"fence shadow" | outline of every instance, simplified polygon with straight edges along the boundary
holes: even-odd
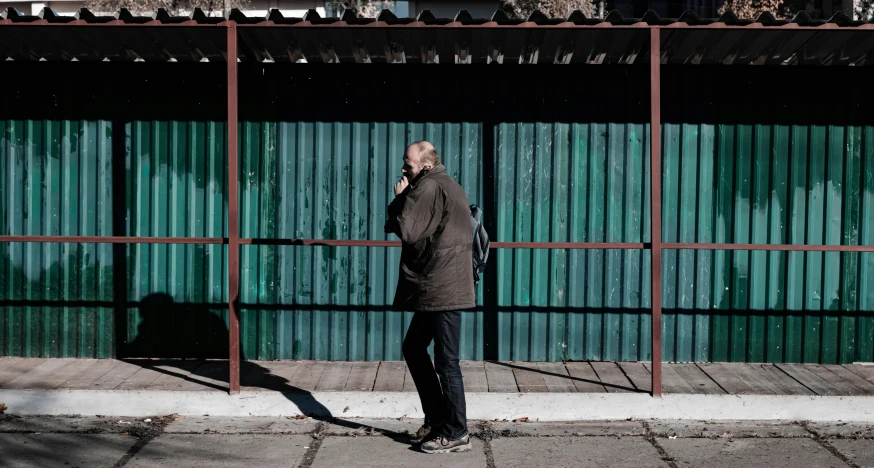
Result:
[[[386,436],[398,443],[409,444],[409,434],[393,431],[348,419],[337,417],[309,391],[296,386],[286,378],[272,373],[270,369],[250,361],[242,361],[241,366],[241,380],[246,392],[256,392],[261,389],[279,392],[297,407],[300,414],[321,422],[355,431]],[[192,371],[185,365],[191,365],[192,361],[181,360],[161,361],[142,359],[125,359],[125,362],[134,364],[204,387],[224,392],[228,391],[229,365],[228,361],[196,361],[196,368]],[[160,368],[155,366],[159,363],[163,364]]]
[[[228,346],[229,332],[224,320],[217,312],[209,309],[206,304],[177,304],[170,295],[163,293],[154,293],[144,297],[134,309],[138,311],[138,323],[134,339],[129,342],[117,340],[118,356],[129,357],[222,359],[228,359]],[[126,316],[128,309],[122,308]]]
[[[139,322],[136,338],[129,343],[124,344],[127,362],[204,387],[221,391],[228,391],[229,374],[228,351],[229,331],[223,318],[205,304],[176,303],[169,294],[155,293],[147,296],[138,302]],[[337,417],[310,392],[294,385],[286,378],[272,373],[270,369],[251,361],[242,361],[240,374],[243,385],[255,392],[259,388],[279,392],[299,409],[300,413],[316,420],[349,429],[383,434],[399,443],[409,443],[408,435]],[[136,359],[132,356],[155,358],[174,358],[169,360]],[[200,359],[192,362],[190,358]],[[223,359],[214,361],[204,359]]]

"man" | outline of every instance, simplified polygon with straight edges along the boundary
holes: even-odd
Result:
[[[465,397],[458,356],[461,324],[460,311],[475,307],[475,293],[472,263],[472,236],[469,203],[464,190],[447,173],[434,146],[425,140],[409,145],[405,152],[401,178],[394,186],[395,199],[389,204],[386,231],[396,234],[402,242],[399,278],[393,307],[415,312],[403,344],[403,353],[420,398],[426,422],[411,438],[426,453],[468,452],[471,448],[467,426]],[[433,339],[435,357],[433,366],[427,348]]]

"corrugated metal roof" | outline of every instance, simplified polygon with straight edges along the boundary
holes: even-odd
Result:
[[[65,60],[224,61],[225,25],[235,24],[239,30],[241,62],[375,63],[626,64],[647,63],[650,27],[662,28],[662,61],[667,64],[725,64],[864,65],[874,63],[874,23],[854,21],[841,12],[827,20],[815,20],[803,11],[790,20],[778,20],[768,12],[755,19],[743,20],[729,13],[717,19],[703,19],[690,12],[677,19],[662,19],[653,11],[638,19],[629,19],[614,11],[602,19],[590,19],[578,11],[565,18],[550,18],[537,11],[525,20],[509,18],[500,10],[490,18],[475,19],[463,9],[453,18],[437,18],[425,10],[416,18],[398,18],[388,10],[376,18],[358,18],[348,14],[341,18],[322,18],[313,9],[300,18],[287,18],[274,9],[265,17],[247,17],[236,9],[226,18],[208,16],[197,8],[190,16],[174,17],[162,9],[150,16],[135,16],[123,9],[113,16],[97,16],[84,8],[74,16],[59,16],[47,7],[37,16],[26,16],[9,7],[0,16],[0,57],[15,60]],[[141,28],[87,27],[82,26],[146,26]],[[158,32],[149,26],[175,26]],[[62,28],[33,28],[37,26],[66,25]]]

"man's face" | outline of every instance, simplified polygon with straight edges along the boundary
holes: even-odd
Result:
[[[410,181],[414,180],[421,172],[423,168],[423,165],[419,156],[419,151],[415,148],[408,148],[405,153],[404,159],[404,163],[402,170],[403,175]]]

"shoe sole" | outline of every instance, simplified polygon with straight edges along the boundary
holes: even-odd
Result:
[[[459,446],[447,449],[435,449],[431,450],[422,448],[423,453],[435,454],[439,454],[461,452],[467,452],[471,450],[471,444],[465,444],[467,445]]]

